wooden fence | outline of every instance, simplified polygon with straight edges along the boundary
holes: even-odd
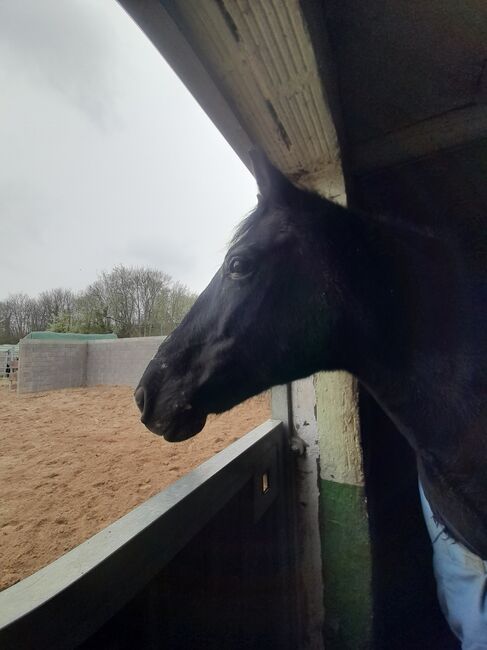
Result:
[[[291,650],[297,649],[296,580],[293,526],[291,453],[281,422],[269,420],[212,458],[93,537],[38,572],[0,593],[0,647],[4,650],[51,650],[73,648],[88,650],[169,648],[173,650],[213,648],[276,648]]]

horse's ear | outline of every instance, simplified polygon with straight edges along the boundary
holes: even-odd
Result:
[[[290,182],[269,160],[264,152],[260,149],[254,149],[249,152],[253,165],[254,175],[257,182],[259,193],[263,200],[271,201],[289,201],[292,196],[298,191]]]

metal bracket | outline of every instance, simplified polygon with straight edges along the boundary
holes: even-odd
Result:
[[[301,457],[305,455],[307,447],[309,446],[307,442],[297,435],[295,434],[290,437],[290,447],[293,454],[297,457]]]

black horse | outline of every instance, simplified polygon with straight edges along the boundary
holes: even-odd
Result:
[[[470,270],[469,259],[453,235],[416,227],[389,217],[366,216],[341,207],[291,184],[261,153],[254,154],[254,166],[260,194],[257,208],[239,227],[220,269],[175,332],[164,342],[146,370],[134,395],[147,428],[171,441],[181,441],[201,431],[208,413],[219,413],[273,385],[286,383],[322,370],[343,369],[355,374],[415,449],[422,485],[435,516],[454,537],[483,558],[487,558],[487,432],[485,427],[486,351],[485,290]]]

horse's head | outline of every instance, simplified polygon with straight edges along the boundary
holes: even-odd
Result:
[[[239,227],[222,265],[179,326],[161,346],[146,370],[135,392],[135,398],[142,414],[142,422],[152,431],[171,441],[180,441],[195,435],[204,427],[207,414],[222,412],[269,387],[308,375],[322,367],[324,350],[331,331],[337,328],[327,303],[334,290],[325,295],[325,273],[316,251],[316,237],[309,223],[319,221],[313,212],[324,203],[333,210],[335,206],[295,187],[260,154],[254,155],[254,166],[260,194],[257,208]]]

